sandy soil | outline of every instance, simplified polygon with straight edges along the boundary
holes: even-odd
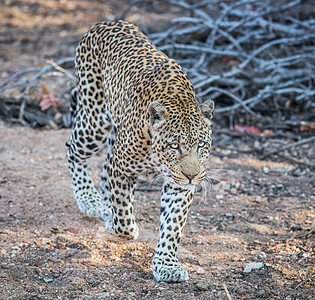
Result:
[[[254,158],[224,158],[212,157],[207,166],[223,177],[220,183],[214,186],[210,197],[203,199],[197,193],[188,221],[179,254],[180,262],[191,272],[188,283],[173,284],[157,283],[152,276],[151,261],[157,239],[159,206],[158,186],[150,186],[142,181],[137,188],[135,208],[141,233],[138,241],[127,241],[106,233],[102,220],[86,217],[78,212],[73,196],[64,154],[64,142],[69,134],[69,130],[41,131],[23,127],[8,127],[3,124],[0,128],[1,145],[0,150],[0,256],[0,299],[227,299],[226,287],[233,299],[311,299],[314,286],[312,281],[314,262],[314,242],[308,234],[314,220],[314,197],[311,193],[314,182],[307,172],[289,175],[295,167],[289,164],[259,161]],[[90,161],[93,178],[98,179],[103,161],[101,154]],[[245,265],[254,262],[263,262],[263,268],[244,273]]]

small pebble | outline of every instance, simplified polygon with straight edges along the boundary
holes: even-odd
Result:
[[[260,262],[254,262],[256,263],[251,263],[246,265],[243,272],[245,273],[249,273],[253,270],[257,269],[261,269],[264,265],[264,263]]]
[[[205,281],[200,281],[196,283],[196,286],[199,290],[204,291],[208,290],[210,286],[209,283],[208,283]]]
[[[257,295],[261,297],[265,295],[265,290],[263,289],[261,289],[257,291]]]
[[[268,167],[263,167],[262,169],[263,173],[268,174],[270,170]]]
[[[83,230],[81,228],[77,227],[70,227],[69,226],[68,231],[74,234],[78,234]]]
[[[205,270],[201,267],[199,267],[198,269],[197,267],[196,273],[200,275],[205,274]]]

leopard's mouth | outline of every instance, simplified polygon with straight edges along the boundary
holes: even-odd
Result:
[[[197,174],[197,175],[190,179],[184,174],[180,171],[165,167],[159,171],[161,172],[161,173],[167,181],[172,181],[178,185],[182,187],[196,188],[199,184],[201,184],[205,177],[205,173],[204,170],[203,170]]]
[[[204,179],[204,175],[201,173],[198,174],[192,178],[189,178],[183,174],[179,174],[176,172],[171,172],[171,176],[177,185],[184,186],[186,187],[191,186],[195,187],[199,185],[203,180]]]

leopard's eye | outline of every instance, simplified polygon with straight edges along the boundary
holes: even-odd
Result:
[[[198,147],[201,148],[205,147],[207,143],[203,141],[201,141],[198,143]]]
[[[169,144],[169,146],[171,149],[178,150],[179,148],[179,144],[177,143],[173,143]]]

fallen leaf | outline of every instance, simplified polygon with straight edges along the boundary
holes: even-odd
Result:
[[[301,125],[300,127],[300,131],[302,131],[302,132],[315,130],[315,122],[309,125]]]
[[[45,84],[41,84],[42,89],[43,93],[41,96],[41,99],[40,104],[41,110],[46,110],[52,106],[52,107],[56,107],[56,104],[60,99],[53,94],[48,88]]]
[[[243,133],[248,132],[246,133],[251,133],[255,135],[260,135],[260,133],[261,133],[259,128],[255,126],[250,126],[244,125],[246,126],[241,126],[236,124],[233,129],[233,131],[237,131]]]
[[[273,134],[273,131],[271,130],[265,130],[260,134],[264,135],[264,136]]]

